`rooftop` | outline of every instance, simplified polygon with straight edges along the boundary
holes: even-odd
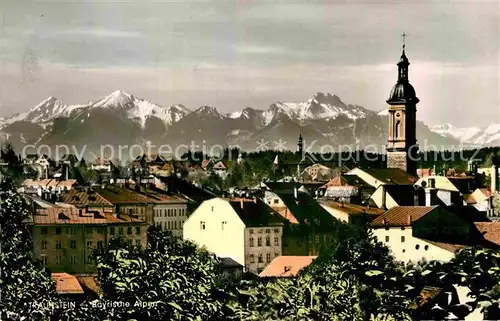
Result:
[[[261,201],[256,199],[254,200],[248,199],[237,198],[233,199],[227,199],[227,200],[237,214],[247,227],[253,227],[275,225],[279,225],[284,223],[284,219],[274,210],[266,204]]]
[[[67,273],[51,273],[51,277],[56,283],[56,290],[58,294],[83,294],[84,292],[81,286],[76,277]]]
[[[117,215],[113,213],[100,210],[89,210],[73,207],[53,207],[41,209],[33,216],[33,223],[36,225],[56,225],[81,224],[85,225],[92,224],[99,224],[97,225],[120,223],[145,223],[139,219],[123,214],[119,214]]]
[[[337,201],[321,200],[320,199],[319,203],[332,208],[340,210],[346,212],[350,215],[368,214],[369,215],[380,215],[384,214],[384,210],[379,209],[375,207],[369,207],[355,204],[336,202]]]
[[[258,275],[261,277],[293,277],[297,276],[300,271],[304,268],[310,265],[317,256],[280,256],[273,259],[269,265]]]
[[[500,222],[476,222],[474,223],[479,232],[483,235],[484,238],[489,241],[498,245],[500,245]]]
[[[386,212],[375,219],[371,224],[371,226],[376,227],[390,226],[394,227],[398,227],[411,226],[412,223],[418,220],[424,216],[430,213],[439,206],[397,206],[390,209]]]

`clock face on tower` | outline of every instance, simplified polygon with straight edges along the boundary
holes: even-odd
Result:
[[[398,113],[400,112],[396,113],[396,117],[399,118],[400,117],[400,113]]]

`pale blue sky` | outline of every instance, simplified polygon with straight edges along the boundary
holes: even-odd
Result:
[[[469,2],[415,1],[404,3],[397,1],[372,2],[348,1],[337,2],[261,1],[168,2],[108,1],[5,1],[0,2],[1,22],[0,115],[26,110],[49,96],[55,96],[69,104],[85,103],[119,89],[163,105],[181,103],[192,109],[208,104],[226,113],[249,106],[264,109],[276,101],[303,101],[319,90],[336,94],[346,102],[377,110],[385,108],[385,99],[396,79],[396,63],[400,54],[401,32],[407,32],[407,54],[411,62],[410,79],[420,99],[418,118],[429,124],[448,122],[461,126],[481,125],[500,121],[499,70],[500,7],[498,1]]]

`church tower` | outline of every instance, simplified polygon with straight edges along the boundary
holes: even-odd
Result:
[[[411,174],[416,175],[417,167],[418,147],[416,137],[416,105],[419,101],[414,88],[409,82],[408,73],[410,63],[405,53],[404,34],[403,35],[403,45],[402,54],[400,60],[397,64],[398,68],[398,81],[391,91],[388,100],[386,101],[389,105],[388,111],[389,119],[389,127],[388,142],[386,147],[387,153],[387,168],[399,168]]]
[[[303,139],[301,133],[299,133],[299,135],[297,147],[297,151],[299,155],[302,155],[303,151]]]

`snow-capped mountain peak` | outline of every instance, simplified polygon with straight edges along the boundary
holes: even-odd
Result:
[[[115,91],[91,105],[91,107],[99,107],[103,108],[112,107],[126,107],[130,108],[133,103],[134,97],[131,95],[120,90],[115,90]]]
[[[217,118],[222,119],[226,118],[218,112],[216,108],[209,106],[202,106],[193,112],[194,114],[204,116],[208,116]]]

